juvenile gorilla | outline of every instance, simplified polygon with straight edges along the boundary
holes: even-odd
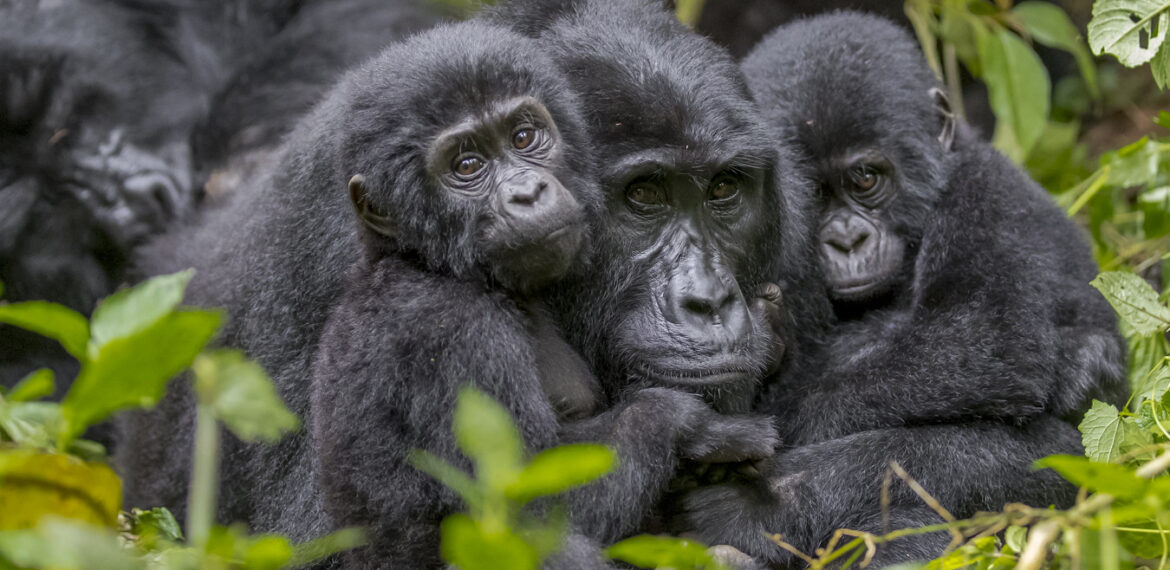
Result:
[[[395,560],[430,566],[437,563],[439,521],[462,506],[460,498],[408,464],[407,455],[420,448],[459,464],[465,464],[450,430],[458,386],[473,383],[505,406],[517,420],[526,441],[539,449],[557,444],[558,416],[541,385],[573,413],[589,414],[597,398],[588,368],[561,339],[533,294],[574,267],[578,272],[587,240],[586,217],[597,219],[601,195],[593,181],[576,102],[552,67],[525,39],[504,30],[470,23],[427,34],[396,47],[349,78],[329,106],[340,109],[337,142],[329,148],[340,168],[362,173],[351,178],[349,189],[361,226],[364,254],[351,272],[344,295],[325,326],[313,371],[311,412],[326,509],[338,524],[368,526],[372,531],[372,546],[351,556],[357,566]],[[408,86],[399,79],[426,73],[447,81]]]
[[[773,458],[765,468],[765,480],[701,489],[686,498],[688,525],[709,541],[729,543],[776,565],[799,563],[761,534],[777,531],[798,548],[810,553],[840,527],[882,532],[879,486],[887,462],[897,460],[954,514],[961,517],[1016,501],[1039,505],[1071,503],[1075,491],[1051,472],[1032,473],[1027,465],[1048,453],[1081,453],[1077,431],[1062,419],[1078,419],[1092,397],[1120,404],[1126,398],[1123,347],[1111,307],[1087,284],[1098,271],[1078,230],[1039,187],[988,146],[955,124],[915,43],[893,23],[874,17],[840,12],[791,25],[773,32],[742,64],[769,124],[801,151],[818,185],[820,261],[838,320],[828,337],[821,368],[790,371],[774,385],[762,409],[779,415],[781,438],[798,448]],[[888,530],[937,521],[935,514],[901,485],[889,504]],[[880,552],[879,563],[937,556],[948,540],[941,534],[893,543]]]
[[[535,449],[561,441],[601,441],[615,446],[621,466],[615,474],[570,496],[570,518],[583,534],[603,542],[637,529],[682,458],[704,461],[737,461],[767,457],[776,443],[770,418],[721,415],[690,393],[655,386],[629,394],[619,402],[599,399],[606,412],[561,426],[537,380],[567,366],[563,347],[545,342],[555,331],[542,319],[532,320],[537,332],[527,332],[528,318],[500,290],[527,291],[535,285],[513,278],[548,271],[492,249],[508,238],[464,224],[469,211],[441,201],[428,177],[438,173],[463,135],[473,131],[479,153],[493,152],[499,135],[485,136],[514,109],[529,120],[541,121],[543,108],[558,132],[560,150],[547,156],[547,170],[587,208],[603,209],[586,189],[595,183],[587,162],[584,121],[573,113],[569,86],[556,79],[552,64],[522,38],[473,24],[416,36],[346,76],[323,103],[291,133],[280,161],[260,187],[239,193],[229,207],[208,217],[205,224],[159,243],[155,260],[164,270],[193,264],[198,270],[189,290],[192,303],[226,306],[233,318],[223,333],[224,344],[241,347],[269,370],[291,409],[305,417],[321,440],[296,435],[273,447],[248,446],[226,439],[220,520],[246,520],[255,529],[284,531],[298,538],[309,538],[332,527],[324,502],[344,521],[367,520],[380,529],[367,555],[431,565],[437,554],[436,520],[456,503],[454,496],[400,462],[407,446],[416,443],[453,456],[447,435],[453,382],[476,381],[505,402]],[[182,450],[191,444],[190,394],[178,391],[153,412],[141,414],[123,432],[134,438],[118,459],[127,479],[128,503],[181,507],[187,467]],[[410,302],[370,317],[384,332],[349,325],[354,309],[374,309],[354,297],[342,302],[341,270],[359,259],[363,250],[345,184],[361,173],[351,188],[367,228],[367,243],[401,274],[395,287],[383,287],[378,269],[357,281]],[[749,364],[762,368],[769,348],[767,331],[752,321],[736,330],[753,333]],[[516,169],[498,184],[523,202],[534,170]],[[317,406],[310,408],[308,368],[318,347],[331,356],[322,361]],[[604,249],[565,282],[595,271],[596,261],[629,254],[622,248]],[[403,394],[426,407],[396,415]],[[328,339],[321,338],[325,318],[341,304]],[[449,177],[443,183],[464,191],[478,187]],[[746,366],[725,377],[744,382],[751,369]],[[601,309],[634,311],[640,307],[584,306],[581,311]],[[434,226],[410,212],[437,212]],[[499,170],[475,170],[478,158],[467,161],[468,175]],[[402,352],[395,352],[381,333],[394,336]],[[433,138],[446,129],[457,135],[438,142]],[[330,477],[327,497],[316,484]],[[442,292],[418,291],[422,281]],[[473,108],[488,111],[465,122]],[[751,200],[766,201],[757,187]],[[645,97],[626,96],[631,105]],[[395,313],[407,320],[387,321]]]

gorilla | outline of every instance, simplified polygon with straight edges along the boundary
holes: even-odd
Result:
[[[775,456],[765,467],[763,479],[702,488],[684,498],[684,523],[707,541],[730,544],[778,567],[800,563],[762,534],[775,533],[807,553],[822,545],[837,527],[876,532],[939,521],[936,515],[905,487],[894,493],[884,521],[878,488],[888,461],[896,460],[957,517],[1001,508],[1005,502],[1069,505],[1076,491],[1052,472],[1029,473],[1030,462],[1051,453],[1083,453],[1074,425],[1092,398],[1120,404],[1126,400],[1123,345],[1112,308],[1088,284],[1097,271],[1082,235],[1038,186],[953,118],[914,41],[896,25],[879,17],[842,12],[803,21],[775,30],[743,62],[744,73],[770,127],[799,151],[814,180],[819,258],[836,321],[825,339],[820,367],[788,370],[770,387],[761,410],[778,415],[781,439],[795,449]],[[877,558],[881,564],[937,556],[948,541],[943,534],[890,543]]]
[[[363,249],[318,342],[311,387],[312,436],[317,445],[325,509],[338,524],[370,527],[372,546],[350,555],[354,566],[371,567],[392,560],[437,565],[439,521],[461,507],[460,498],[411,466],[406,457],[414,449],[423,449],[469,469],[450,430],[458,386],[469,382],[484,390],[513,414],[526,441],[538,450],[557,444],[558,403],[568,403],[567,416],[589,415],[596,398],[587,366],[563,341],[539,303],[539,290],[580,267],[588,249],[587,220],[598,218],[601,195],[594,181],[577,103],[552,66],[528,40],[505,29],[471,23],[431,31],[397,46],[348,76],[309,123],[332,126],[304,144],[334,169],[331,181],[356,171],[348,185],[357,216]],[[402,82],[403,77],[428,78],[416,83]],[[584,397],[546,398],[546,393]]]
[[[0,6],[0,279],[4,284],[6,301],[49,300],[88,314],[97,300],[109,294],[128,277],[133,249],[192,209],[192,197],[185,138],[199,111],[199,97],[186,67],[139,32],[136,11],[121,6],[79,2],[43,8],[32,2]],[[76,375],[77,363],[53,342],[0,324],[0,386],[10,386],[37,367],[49,366],[64,381]],[[59,394],[69,383],[58,382]]]
[[[376,537],[369,555],[433,562],[437,547],[434,524],[442,510],[402,510],[405,499],[449,510],[455,498],[394,461],[404,450],[388,452],[386,439],[430,445],[448,423],[449,393],[422,372],[435,365],[440,379],[478,381],[512,407],[534,447],[584,440],[615,447],[620,467],[597,484],[569,495],[569,514],[575,529],[596,542],[608,542],[634,532],[653,509],[680,461],[731,462],[767,458],[777,442],[770,417],[719,413],[746,410],[759,377],[784,346],[761,315],[775,313],[776,295],[754,296],[770,274],[750,261],[784,246],[772,237],[785,215],[773,186],[783,175],[761,131],[740,72],[722,51],[686,30],[658,6],[619,6],[598,2],[564,14],[534,51],[525,41],[470,25],[413,38],[346,76],[323,103],[290,133],[279,161],[254,188],[244,188],[195,227],[174,232],[152,245],[145,262],[156,273],[196,266],[188,297],[194,304],[226,306],[231,317],[221,342],[241,348],[269,370],[289,407],[316,429],[271,447],[251,446],[225,437],[220,520],[246,520],[252,527],[309,539],[333,527],[330,513],[407,533]],[[443,129],[478,133],[498,119],[499,106],[518,105],[535,122],[540,109],[507,95],[511,74],[533,78],[526,88],[558,126],[566,168],[549,168],[567,188],[577,177],[604,190],[596,201],[592,245],[570,277],[544,286],[530,316],[513,309],[494,339],[482,334],[442,341],[451,350],[413,371],[381,339],[422,355],[431,333],[415,338],[414,326],[470,331],[501,318],[479,313],[505,301],[501,290],[524,291],[533,286],[514,276],[547,270],[493,257],[491,235],[472,234],[455,207],[397,202],[388,181],[395,166],[414,182],[392,190],[416,193],[442,165],[427,164]],[[189,390],[176,390],[153,411],[134,415],[121,424],[127,441],[118,457],[129,504],[182,508],[193,424]],[[495,295],[446,297],[446,307],[423,302],[417,282],[391,287],[357,267],[349,296],[344,296],[343,269],[401,239],[385,263],[454,276],[489,266],[476,278],[495,287]],[[598,378],[597,413],[577,421],[573,405],[560,419],[545,394],[528,388],[536,375],[566,367],[565,348],[546,340],[559,334],[540,314],[544,309]],[[388,294],[408,304],[383,311],[412,315],[431,306],[425,321],[416,316],[408,331],[380,316],[359,325],[350,320]],[[373,404],[407,392],[434,415],[399,417]],[[414,233],[421,219],[396,229],[418,207],[442,214],[424,234],[450,237],[425,243]],[[566,56],[556,67],[596,83],[559,85],[540,51]],[[379,392],[350,388],[400,365],[403,376]],[[592,149],[608,168],[578,170]],[[466,102],[454,86],[470,86],[486,100]],[[489,109],[470,120],[440,103],[451,100],[463,111]],[[443,287],[439,296],[476,285],[462,278]],[[567,93],[580,94],[581,118],[572,113]],[[496,142],[477,135],[475,148],[488,152]],[[307,371],[319,365],[315,393]],[[336,310],[328,336],[322,337],[326,318]],[[460,311],[459,298],[477,307]],[[475,67],[479,56],[493,65]]]

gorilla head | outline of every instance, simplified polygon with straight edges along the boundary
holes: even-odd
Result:
[[[844,13],[820,18],[818,26],[791,26],[785,40],[789,50],[758,50],[742,64],[768,119],[784,124],[782,130],[805,155],[819,189],[820,219],[820,257],[831,297],[839,304],[873,303],[887,293],[906,287],[926,219],[944,182],[945,160],[955,127],[945,98],[914,44],[905,40],[905,32],[881,19],[854,13]],[[897,69],[900,73],[873,73],[876,68]],[[874,105],[880,105],[882,120],[874,120]],[[817,69],[810,68],[809,61],[817,61]],[[782,73],[783,80],[772,79]]]
[[[141,38],[121,9],[80,5],[40,11],[25,19],[12,11],[0,11],[0,136],[0,274],[10,299],[48,299],[87,312],[97,299],[111,292],[123,278],[130,251],[189,207],[191,201],[182,123],[193,120],[197,97],[186,92],[182,67]]]
[[[743,81],[730,57],[711,43],[687,31],[655,3],[582,2],[568,10],[545,31],[555,59],[582,100],[600,170],[605,212],[597,239],[596,271],[567,287],[568,334],[591,335],[576,341],[605,377],[711,390],[726,389],[760,377],[769,357],[769,333],[747,300],[770,274],[769,264],[759,262],[774,256],[771,240],[779,209],[773,183],[775,151],[760,128]]]
[[[470,50],[465,40],[454,46],[440,46],[422,37],[391,50],[410,54],[409,61],[384,56],[356,73],[347,84],[358,85],[341,125],[340,163],[356,174],[349,183],[351,198],[365,229],[365,240],[376,256],[383,249],[416,255],[433,271],[463,279],[480,276],[522,293],[531,291],[563,276],[585,251],[587,213],[596,218],[600,198],[587,178],[592,168],[581,139],[584,131],[574,98],[550,65],[519,42],[507,46],[497,29],[493,34],[483,33],[482,45]],[[468,24],[464,33],[473,35],[483,28]]]

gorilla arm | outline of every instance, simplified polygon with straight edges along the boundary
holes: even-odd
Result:
[[[1082,454],[1079,434],[1074,427],[1051,416],[1044,414],[1019,427],[992,422],[874,430],[802,447],[771,458],[764,467],[762,478],[707,487],[692,491],[682,499],[682,517],[675,531],[694,531],[706,544],[729,544],[761,560],[777,565],[796,564],[797,558],[765,536],[778,533],[784,541],[809,554],[826,543],[837,529],[844,528],[880,534],[895,530],[944,522],[933,510],[904,483],[896,479],[891,484],[889,505],[883,517],[881,486],[890,461],[896,461],[955,517],[964,518],[981,511],[1001,509],[1006,502],[1066,506],[1074,502],[1076,489],[1051,470],[1032,471],[1031,462],[1053,453]],[[899,539],[878,548],[877,567],[896,561],[934,558],[940,554],[951,538],[942,532]]]

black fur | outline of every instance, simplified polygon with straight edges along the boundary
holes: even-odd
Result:
[[[126,281],[134,248],[190,210],[192,201],[185,136],[198,115],[200,96],[184,63],[164,51],[135,25],[138,12],[118,5],[93,2],[67,2],[55,7],[31,2],[0,6],[0,274],[6,301],[49,300],[88,314],[95,302]],[[76,363],[54,344],[7,326],[0,326],[0,385],[9,386],[33,369],[48,365],[58,373],[59,393],[76,372]]]
[[[1093,397],[1118,404],[1125,401],[1124,350],[1112,309],[1088,284],[1097,272],[1082,235],[1038,186],[987,145],[962,128],[950,151],[937,140],[943,123],[929,92],[935,81],[911,37],[892,23],[872,16],[842,13],[807,20],[775,30],[742,65],[769,125],[802,152],[810,172],[825,177],[834,155],[876,146],[893,162],[898,194],[881,215],[907,243],[905,263],[894,290],[866,299],[835,303],[840,321],[830,330],[821,367],[788,369],[774,385],[761,409],[779,415],[780,437],[797,448],[774,457],[763,472],[766,480],[701,490],[686,498],[688,526],[698,527],[704,539],[731,544],[779,566],[797,564],[794,557],[758,536],[759,529],[777,532],[806,553],[823,544],[838,526],[879,532],[879,483],[888,460],[898,460],[957,517],[1015,502],[1068,505],[1073,491],[1052,472],[1030,473],[1029,463],[1047,454],[1080,452],[1073,425]],[[945,535],[894,544],[880,551],[880,563],[934,557],[946,543]],[[891,529],[939,520],[921,500],[902,492],[891,503]]]
[[[331,510],[347,520],[372,521],[381,528],[409,528],[409,535],[377,540],[372,553],[433,562],[435,538],[433,523],[453,500],[432,482],[398,462],[409,441],[452,455],[445,429],[454,384],[481,374],[480,382],[518,414],[532,446],[543,447],[557,441],[603,441],[618,449],[619,471],[570,497],[572,522],[586,535],[604,543],[637,530],[681,459],[733,461],[766,457],[776,441],[768,418],[721,416],[694,395],[675,389],[647,388],[625,396],[622,385],[632,380],[612,371],[605,384],[615,397],[598,416],[564,426],[557,438],[555,415],[531,375],[533,363],[525,331],[517,329],[517,314],[489,295],[468,296],[466,282],[431,283],[429,276],[404,269],[394,277],[402,283],[381,293],[413,299],[411,281],[428,281],[427,299],[451,299],[448,309],[421,302],[394,308],[405,320],[382,323],[388,339],[417,338],[417,356],[434,347],[428,339],[450,345],[437,326],[467,331],[465,352],[448,353],[440,382],[418,386],[411,400],[428,404],[433,415],[406,420],[385,415],[378,405],[395,392],[318,390],[320,417],[310,413],[308,370],[318,344],[332,350],[326,368],[387,373],[395,362],[369,330],[346,328],[356,310],[381,303],[357,302],[340,309],[327,340],[320,340],[326,315],[340,302],[342,269],[356,261],[359,249],[355,221],[344,190],[349,175],[400,166],[410,173],[425,141],[410,136],[450,119],[440,103],[461,92],[475,93],[502,79],[492,74],[492,65],[525,67],[542,61],[519,40],[514,47],[472,26],[410,41],[346,77],[323,104],[291,133],[280,164],[258,187],[239,192],[234,201],[189,233],[178,233],[158,243],[153,258],[158,272],[193,265],[199,270],[189,289],[192,302],[225,306],[233,317],[223,336],[224,343],[242,348],[271,372],[284,398],[324,439],[296,436],[274,447],[243,446],[229,438],[226,442],[220,520],[248,520],[254,528],[283,530],[296,538],[309,538],[333,526],[314,482],[341,472],[330,492]],[[189,395],[179,392],[154,411],[127,423],[127,434],[140,436],[119,459],[127,478],[127,501],[134,505],[162,504],[181,508],[188,465],[183,450],[190,446],[191,420]],[[703,134],[716,153],[729,133],[755,125],[741,80],[724,56],[676,26],[654,32],[689,51],[683,85],[663,81],[655,88],[680,99],[686,84],[705,91],[706,97],[681,100],[679,118],[708,116],[715,130]],[[609,241],[579,280],[599,289],[574,306],[590,329],[576,334],[598,338],[615,320],[592,319],[602,311],[631,311],[623,305],[650,302],[649,298],[619,299],[611,293],[626,289],[634,271],[650,272],[628,249],[612,245],[621,231],[638,228],[629,218],[607,222],[614,214],[603,214],[599,226]],[[435,258],[462,258],[461,238],[424,245],[417,233],[403,232],[416,248]],[[381,99],[399,96],[413,120],[388,121],[401,126],[388,132]],[[757,246],[772,219],[756,211],[740,238]],[[660,94],[646,86],[632,84],[620,101],[631,108]],[[770,149],[741,134],[736,140],[761,155],[760,169],[770,169]],[[423,367],[384,389],[398,390],[423,378],[429,359],[415,363]],[[666,51],[647,40],[631,45],[646,57],[663,58]],[[491,52],[495,64],[477,68],[466,54]],[[767,347],[764,325],[755,325],[758,351]],[[452,88],[470,79],[488,75],[470,91]],[[620,66],[595,49],[596,66]],[[352,380],[322,372],[321,385]],[[435,335],[423,335],[413,328],[433,322]],[[457,236],[460,227],[421,228]],[[722,77],[706,75],[711,63],[721,66]],[[393,440],[403,429],[420,439]],[[475,308],[452,312],[463,298]],[[767,355],[754,353],[751,361],[762,367]],[[579,149],[595,143],[593,138],[570,145]],[[430,505],[419,510],[402,511],[407,504]],[[582,27],[580,31],[601,34],[604,28]],[[652,21],[662,22],[669,16],[655,11]],[[572,133],[572,137],[592,134],[592,127]],[[600,267],[611,284],[594,275]],[[642,141],[625,152],[656,141]]]

